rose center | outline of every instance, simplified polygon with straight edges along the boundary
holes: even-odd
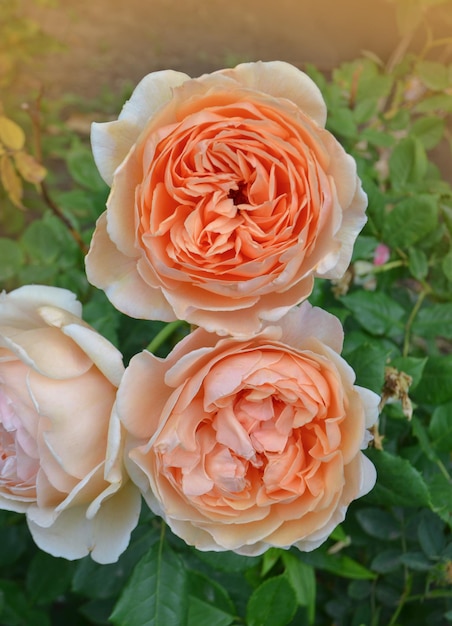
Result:
[[[240,204],[248,204],[249,200],[245,191],[245,184],[241,183],[243,184],[239,184],[237,189],[230,189],[228,193],[228,198],[232,199],[234,205],[236,206]]]

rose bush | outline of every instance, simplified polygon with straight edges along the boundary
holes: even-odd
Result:
[[[305,302],[285,315],[277,325],[266,327],[252,339],[222,338],[199,328],[179,343],[166,359],[160,359],[145,351],[132,358],[118,390],[116,411],[126,430],[125,455],[129,473],[142,492],[150,508],[167,522],[173,532],[201,550],[233,550],[244,555],[258,555],[271,546],[286,547],[294,545],[303,550],[311,550],[320,545],[343,519],[351,501],[368,492],[375,483],[375,466],[360,452],[370,438],[367,430],[377,419],[378,395],[354,385],[354,373],[340,355],[343,334],[340,322],[332,315]]]
[[[53,287],[26,286],[0,296],[0,508],[26,514],[29,527],[35,541],[40,548],[54,555],[71,559],[80,558],[90,553],[97,562],[106,563],[115,561],[128,544],[131,531],[137,523],[140,507],[140,493],[123,472],[121,427],[117,420],[110,421],[112,408],[123,371],[122,357],[116,348],[80,319],[81,307],[71,292]]]
[[[106,210],[98,221],[85,266],[91,283],[104,290],[117,309],[133,317],[169,321],[178,318],[222,334],[251,335],[259,330],[263,320],[275,321],[311,294],[314,276],[333,278],[342,276],[349,262],[355,238],[365,223],[366,198],[356,173],[356,163],[325,128],[326,106],[318,88],[306,74],[285,62],[246,63],[194,79],[180,72],[163,71],[150,74],[138,85],[116,121],[92,125],[92,145],[96,164],[105,181],[112,187]]]

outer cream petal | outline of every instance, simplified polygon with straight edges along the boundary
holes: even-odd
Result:
[[[6,295],[0,294],[0,312],[4,304],[3,298],[29,310],[33,310],[42,305],[51,305],[59,307],[81,318],[82,308],[81,303],[77,301],[75,294],[68,290],[60,288],[43,285],[26,285],[10,292]]]
[[[258,90],[276,97],[287,98],[293,102],[306,114],[320,126],[325,127],[327,112],[326,105],[320,90],[311,78],[291,64],[280,61],[267,62],[243,63],[230,70],[219,71],[235,79],[248,88]]]
[[[170,101],[173,88],[190,79],[189,75],[171,70],[164,70],[149,74],[142,79],[135,89],[130,99],[124,106],[117,121],[102,123],[96,123],[92,124],[91,137],[92,149],[95,162],[102,177],[110,187],[112,183],[114,172],[126,156],[150,118],[165,104]]]
[[[106,229],[106,212],[98,220],[89,251],[85,259],[87,277],[90,283],[99,288],[104,290],[108,298],[117,309],[132,317],[143,319],[158,319],[164,321],[174,321],[176,318],[172,309],[162,295],[160,289],[155,289],[146,284],[137,271],[137,259],[125,256],[117,248],[108,236]]]
[[[313,307],[309,302],[305,301],[299,307],[295,307],[282,318],[279,323],[283,330],[283,335],[281,341],[294,348],[299,349],[305,349],[305,338],[315,337],[338,353],[340,353],[342,349],[344,333],[340,321],[333,315],[318,307]]]

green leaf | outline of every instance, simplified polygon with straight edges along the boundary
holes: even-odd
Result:
[[[432,445],[438,452],[450,452],[452,449],[452,401],[436,408],[433,413],[428,430],[431,440]]]
[[[399,549],[389,549],[380,552],[373,560],[371,564],[372,570],[380,574],[386,574],[390,572],[394,571],[401,567],[402,564],[401,559],[403,552]]]
[[[371,291],[360,290],[344,296],[340,299],[343,303],[353,314],[356,319],[363,328],[373,335],[382,335],[386,334],[395,327],[399,325],[399,320],[403,317],[404,311],[402,307],[386,294],[381,291],[369,292]]]
[[[452,98],[447,94],[435,94],[435,95],[428,97],[417,103],[414,109],[416,113],[429,113],[433,112],[444,113],[452,113]]]
[[[370,448],[364,452],[374,464],[377,471],[377,482],[373,490],[365,497],[370,501],[389,506],[400,506],[411,507],[426,506],[430,503],[427,487],[420,473],[407,460],[384,451]]]
[[[386,348],[375,343],[363,342],[359,347],[347,353],[346,357],[348,362],[355,372],[356,376],[356,383],[377,393],[380,393],[384,382],[385,369],[388,353]]]
[[[303,606],[307,608],[308,618],[309,624],[314,624],[315,619],[316,597],[316,580],[314,568],[312,566],[305,563],[296,555],[286,551],[282,556],[282,558],[285,568],[285,574],[295,592],[298,605]]]
[[[254,591],[249,600],[246,612],[247,626],[285,626],[290,623],[296,612],[297,608],[297,602],[295,593],[286,577],[282,575],[268,579],[264,582]]]
[[[222,552],[219,553],[196,551],[197,557],[204,562],[214,568],[224,572],[243,572],[257,565],[261,561],[260,557],[249,557],[236,554],[230,551]]]
[[[90,150],[84,148],[78,147],[69,152],[66,158],[66,160],[70,174],[75,181],[83,187],[91,191],[97,192],[100,191],[106,191],[107,187],[99,174]]]
[[[429,571],[432,567],[432,563],[422,552],[419,551],[415,552],[408,552],[404,554],[400,557],[401,562],[405,565],[410,569],[414,571]]]
[[[442,261],[442,269],[444,274],[449,281],[452,282],[452,247],[443,258]]]
[[[422,378],[414,393],[414,397],[419,403],[437,405],[444,404],[452,399],[452,386],[450,383],[452,379],[452,354],[442,356],[433,356],[429,358],[426,364]]]
[[[421,337],[428,338],[434,338],[440,336],[447,338],[452,338],[452,303],[438,303],[421,308],[414,321],[412,327],[413,333]]]
[[[226,613],[217,607],[207,603],[194,596],[189,596],[188,620],[187,625],[190,626],[228,626],[233,623],[235,619],[233,615]]]
[[[130,580],[119,599],[110,618],[112,622],[118,626],[186,626],[188,619],[188,608],[187,575],[182,561],[162,539],[159,543],[155,544],[136,566]]]
[[[445,128],[445,124],[443,119],[438,117],[429,116],[416,120],[413,125],[411,131],[414,136],[420,141],[427,150],[434,148],[441,140],[443,136]]]
[[[205,603],[213,605],[226,614],[231,615],[235,615],[235,608],[225,588],[210,577],[200,572],[192,570],[188,570],[188,592],[190,596],[198,599]]]
[[[15,241],[5,238],[0,238],[0,257],[1,261],[0,266],[0,281],[5,281],[13,277],[20,269],[24,261],[24,256],[21,248]]]
[[[441,91],[447,88],[449,84],[448,68],[444,65],[438,62],[428,61],[419,61],[416,65],[416,70],[421,80],[430,90]]]
[[[397,203],[387,215],[383,227],[383,240],[392,248],[400,247],[404,249],[408,248],[420,240],[437,227],[438,221],[438,204],[436,198],[430,195],[422,194],[404,199]]]
[[[356,517],[360,525],[367,534],[378,539],[386,541],[391,541],[399,538],[401,534],[400,524],[397,521],[391,514],[383,510],[373,507],[367,507],[358,510],[356,513]]]
[[[441,556],[445,546],[445,539],[444,532],[445,526],[441,519],[435,514],[427,510],[423,512],[423,516],[419,524],[417,532],[420,545],[426,555],[431,558],[437,558]]]
[[[330,114],[328,117],[327,128],[333,133],[346,138],[355,138],[357,135],[357,125],[352,112],[349,108],[338,107],[330,110]]]
[[[364,580],[371,580],[375,578],[375,574],[367,568],[351,558],[343,554],[330,554],[323,548],[302,555],[303,561],[311,565],[316,569],[321,569],[332,573],[338,576],[351,579]]]
[[[394,149],[389,160],[389,166],[390,178],[393,188],[397,190],[402,190],[411,184],[420,182],[423,178],[426,172],[428,163],[424,148],[421,142],[414,137],[406,137],[400,141]]]
[[[418,440],[420,447],[429,460],[435,463],[438,457],[435,451],[432,447],[426,430],[420,420],[414,416],[412,419],[412,430],[414,435]]]
[[[410,272],[415,279],[419,280],[423,280],[427,276],[428,272],[428,260],[426,255],[423,250],[411,246],[408,250],[408,267]]]
[[[452,480],[440,473],[434,475],[427,480],[431,503],[431,509],[444,521],[452,528]]]
[[[74,563],[61,558],[55,558],[43,552],[39,552],[35,556],[28,567],[26,582],[29,596],[33,603],[40,605],[48,604],[55,600],[69,589],[74,568]]]

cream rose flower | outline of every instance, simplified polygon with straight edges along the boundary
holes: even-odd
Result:
[[[357,175],[355,162],[325,128],[326,106],[318,88],[306,74],[285,62],[260,62],[243,64],[194,79],[180,72],[163,71],[150,74],[142,79],[116,121],[92,125],[92,150],[101,175],[112,188],[105,213],[99,218],[86,262],[89,282],[104,290],[114,306],[132,317],[169,321],[178,318],[221,334],[250,335],[258,331],[264,321],[275,321],[311,293],[314,277],[339,278],[348,266],[354,241],[365,222],[366,198]]]
[[[271,546],[286,548],[293,545],[305,551],[318,547],[343,519],[350,502],[368,492],[375,483],[375,466],[360,452],[371,437],[367,430],[377,419],[378,395],[354,385],[354,373],[340,355],[343,333],[338,319],[306,302],[285,315],[277,325],[267,327],[251,339],[222,338],[199,328],[181,342],[166,359],[159,359],[146,351],[133,357],[119,387],[116,410],[127,431],[125,444],[126,466],[153,511],[164,518],[175,534],[201,550],[232,550],[244,555],[258,555]]]
[[[128,545],[130,534],[137,522],[140,508],[140,493],[123,472],[121,427],[116,418],[110,419],[118,385],[124,370],[120,353],[104,338],[80,319],[81,306],[70,291],[47,286],[26,286],[6,294],[0,294],[0,508],[25,513],[33,538],[40,548],[54,555],[72,559],[80,558],[90,553],[93,559],[101,563],[115,562]]]

